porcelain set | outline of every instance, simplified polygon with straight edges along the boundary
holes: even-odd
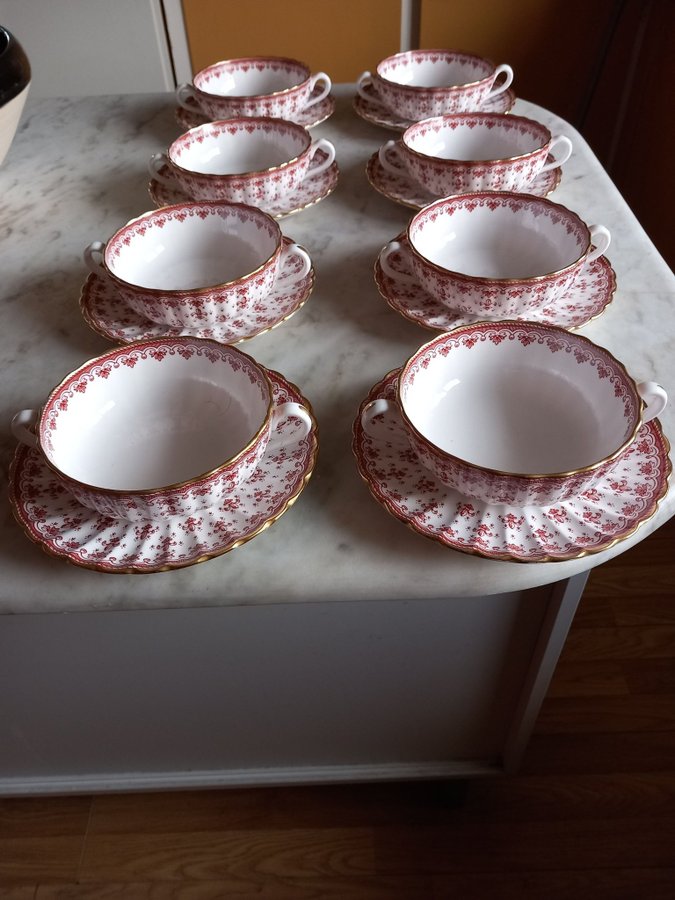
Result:
[[[353,108],[364,120],[404,131],[400,141],[385,143],[368,163],[368,180],[383,195],[417,208],[404,232],[387,243],[375,262],[375,281],[386,302],[408,319],[441,332],[372,388],[353,424],[353,447],[359,472],[384,508],[423,535],[451,547],[497,559],[528,561],[559,560],[599,551],[634,530],[653,510],[668,486],[668,448],[656,418],[668,402],[664,389],[652,382],[636,383],[614,355],[572,331],[601,313],[614,296],[615,276],[605,256],[610,232],[543,196],[556,186],[573,145],[533,120],[511,114],[513,70],[463,52],[424,50],[394,55],[360,77]],[[11,492],[14,511],[28,533],[50,553],[107,572],[149,572],[177,568],[219,555],[255,536],[292,505],[312,473],[318,447],[311,405],[296,387],[231,345],[280,325],[306,302],[315,280],[307,250],[283,236],[276,219],[318,201],[332,191],[338,177],[333,144],[311,138],[307,128],[332,112],[329,76],[286,58],[259,57],[215,63],[177,90],[178,122],[192,126],[150,162],[150,194],[159,207],[126,223],[106,242],[91,242],[83,256],[91,272],[82,291],[81,311],[92,329],[121,345],[74,370],[52,391],[42,408],[17,412],[12,427],[21,444],[13,465]]]
[[[395,54],[359,78],[354,110],[365,120],[404,132],[399,139],[384,142],[365,169],[371,185],[387,198],[416,209],[405,231],[382,248],[375,265],[375,282],[388,303],[406,318],[444,333],[425,344],[400,367],[374,386],[354,422],[354,450],[360,472],[378,502],[413,529],[446,545],[493,558],[526,561],[570,559],[609,546],[652,514],[668,480],[667,445],[656,418],[668,402],[664,389],[652,382],[636,384],[620,362],[604,349],[571,331],[600,314],[612,299],[616,278],[605,256],[611,237],[605,226],[585,223],[576,213],[545,198],[559,183],[562,166],[572,154],[572,141],[531,119],[510,114],[512,70],[468,54],[439,49]]]

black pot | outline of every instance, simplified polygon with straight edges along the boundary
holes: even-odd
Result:
[[[12,33],[0,25],[0,108],[12,100],[28,85],[31,79],[31,70],[29,61],[23,49]]]

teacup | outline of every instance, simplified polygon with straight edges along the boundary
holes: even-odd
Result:
[[[413,276],[405,276],[394,270],[388,260],[395,253],[404,252],[399,242],[391,241],[380,253],[380,263],[384,272],[394,279],[417,282],[436,299],[450,309],[491,318],[523,318],[552,304],[573,286],[585,264],[605,253],[610,241],[610,232],[602,225],[586,225],[577,214],[563,206],[533,195],[507,192],[474,192],[451,196],[432,202],[411,218],[407,233]]]
[[[400,169],[387,158],[392,156],[400,162],[411,178],[435,196],[442,197],[456,193],[488,190],[525,191],[540,174],[560,166],[569,159],[572,152],[572,142],[564,135],[553,136],[547,127],[534,120],[519,116],[494,113],[460,113],[427,119],[407,127],[400,141],[389,141],[380,148],[379,160],[385,170],[400,177]],[[556,147],[560,152],[556,159],[545,162]]]
[[[295,255],[302,262],[292,282],[302,280],[311,270],[311,260],[303,248],[293,242],[284,247],[281,231],[276,221],[259,208],[222,202],[196,202],[169,206],[146,213],[124,225],[105,243],[95,240],[84,250],[84,259],[91,271],[112,281],[119,293],[133,310],[153,322],[196,329],[231,322],[241,311],[264,301],[275,283],[284,258]]]
[[[357,91],[365,100],[372,101],[374,94],[383,105],[403,119],[417,121],[442,114],[479,110],[482,105],[506,90],[513,82],[513,69],[504,63],[496,67],[491,61],[473,54],[449,50],[431,50],[422,49],[402,52],[386,58],[379,63],[374,74],[366,71],[357,80]],[[505,76],[498,86],[494,84],[501,74]]]
[[[584,337],[553,326],[507,320],[466,325],[432,339],[411,356],[398,374],[396,400],[378,399],[366,407],[361,417],[365,431],[372,434],[375,417],[385,412],[399,415],[413,451],[438,480],[465,496],[490,504],[551,506],[590,491],[628,454],[641,426],[661,412],[668,401],[665,390],[653,382],[636,384],[623,366],[612,354]]]
[[[255,117],[264,116],[292,119],[308,108],[317,104],[329,94],[332,86],[329,76],[324,71],[312,75],[308,66],[300,61],[282,57],[263,56],[224,60],[208,66],[195,75],[192,84],[187,83],[179,86],[176,93],[177,103],[193,112],[195,103],[208,116],[213,119],[249,116]],[[324,88],[314,95],[315,86],[322,82]]]
[[[266,450],[282,448],[288,439],[278,425],[290,416],[298,417],[306,434],[314,426],[310,412],[298,403],[274,404],[271,383],[265,370],[242,351],[210,340],[178,337],[134,343],[109,351],[70,373],[50,394],[41,410],[24,410],[16,414],[11,427],[17,439],[41,451],[51,469],[80,503],[104,515],[136,521],[177,515],[186,516],[205,508],[236,501],[237,489],[252,476]]]
[[[190,129],[170,145],[167,153],[155,154],[150,160],[149,169],[153,178],[181,190],[194,200],[224,200],[258,206],[270,204],[288,195],[301,185],[316,154],[322,151],[326,155],[313,168],[312,175],[319,175],[331,166],[335,158],[335,148],[331,142],[323,138],[313,142],[306,128],[292,122],[273,118],[240,118],[209,123]],[[168,173],[163,172],[164,167],[168,167]]]

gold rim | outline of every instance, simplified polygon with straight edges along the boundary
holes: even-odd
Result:
[[[241,203],[225,201],[192,201],[187,199],[183,202],[162,206],[155,210],[151,210],[130,220],[112,236],[106,244],[103,253],[103,265],[105,272],[110,278],[123,287],[131,290],[136,293],[142,292],[160,296],[165,295],[172,296],[198,296],[203,292],[235,286],[244,283],[267,269],[281,253],[282,233],[274,218],[259,208]],[[206,286],[195,289],[161,289],[141,286],[126,281],[112,271],[107,264],[106,255],[108,244],[118,236],[124,229],[133,224],[158,215],[161,212],[169,212],[196,206],[205,206],[213,209],[226,207],[243,209],[256,214],[261,214],[271,220],[277,231],[277,246],[271,255],[253,271],[230,281]]]
[[[434,117],[423,122],[428,126],[435,120],[440,120],[448,118],[465,120],[479,115],[500,121],[504,120],[524,123],[544,132],[545,141],[533,150],[511,157],[464,160],[460,159],[435,157],[410,147],[405,141],[406,134],[424,123],[420,122],[412,123],[404,132],[401,140],[407,151],[424,161],[432,161],[436,163],[445,163],[470,167],[479,167],[486,164],[500,165],[530,158],[544,151],[548,154],[548,148],[553,138],[549,129],[541,123],[525,117],[503,113],[494,113],[469,112],[465,113],[457,113]]]
[[[195,126],[175,140],[168,149],[167,156],[172,166],[189,177],[197,176],[208,179],[247,180],[278,171],[286,169],[303,158],[311,148],[312,140],[305,127],[296,123],[277,118],[253,117],[222,119]],[[299,154],[277,165],[260,170],[252,170],[242,173],[227,173],[223,174],[198,172],[194,170],[187,169],[172,159],[171,152],[187,135],[221,124],[244,124],[250,122],[260,124],[281,124],[292,127],[292,131],[300,130],[303,134],[306,145]]]
[[[276,522],[296,501],[312,476],[318,453],[318,425],[311,404],[301,393],[295,384],[279,376],[284,384],[288,386],[291,394],[297,396],[309,415],[313,425],[307,437],[312,439],[304,474],[297,488],[274,515],[264,522],[250,534],[211,553],[204,554],[192,560],[152,567],[128,566],[117,568],[73,560],[65,551],[57,551],[33,534],[28,523],[20,513],[14,493],[14,478],[18,455],[22,448],[18,447],[10,463],[9,484],[9,499],[14,517],[29,539],[40,547],[46,555],[62,560],[76,567],[111,574],[130,574],[134,575],[153,574],[186,568],[218,557],[247,543]],[[265,370],[273,375],[279,375],[273,370]]]
[[[670,443],[663,432],[660,421],[656,418],[649,422],[656,428],[664,449],[665,473],[662,489],[652,502],[649,513],[637,521],[632,529],[602,545],[556,556],[548,555],[532,558],[528,558],[507,553],[490,553],[476,548],[450,544],[437,533],[431,533],[394,506],[389,499],[381,496],[378,492],[372,476],[363,462],[359,450],[362,430],[360,424],[361,414],[366,405],[378,396],[377,390],[400,370],[394,369],[386,375],[384,379],[373,388],[361,405],[358,415],[354,422],[352,432],[352,450],[355,457],[359,474],[373,497],[391,516],[400,521],[414,533],[440,544],[445,548],[486,559],[532,565],[543,563],[572,561],[605,552],[633,535],[643,525],[652,519],[657,512],[660,503],[667,494],[673,467],[670,458]]]
[[[636,421],[630,435],[618,449],[589,465],[561,472],[535,473],[510,472],[476,464],[443,450],[422,434],[410,419],[405,409],[401,395],[401,381],[414,363],[425,351],[448,336],[453,336],[485,326],[493,328],[507,326],[527,329],[528,324],[539,330],[544,330],[569,337],[569,331],[558,326],[524,320],[506,319],[502,320],[482,320],[466,325],[458,326],[431,339],[416,351],[401,367],[399,377],[396,382],[396,399],[403,419],[421,441],[431,449],[460,464],[469,469],[490,475],[525,480],[553,480],[591,472],[616,459],[630,446],[642,426],[642,414],[644,403],[637,389],[636,383],[624,366],[610,351],[600,347],[584,335],[574,334],[575,339],[589,346],[596,353],[605,354],[620,373],[637,401],[637,410]]]
[[[440,198],[420,210],[420,214],[427,211],[432,207],[441,204],[454,197],[463,199],[468,198],[493,197],[502,199],[511,198],[519,199],[524,198],[529,201],[540,202],[550,207],[554,207],[563,211],[575,219],[580,224],[587,234],[587,246],[581,255],[572,262],[557,270],[540,275],[525,276],[517,278],[492,278],[484,276],[476,276],[445,268],[425,257],[414,245],[411,239],[411,229],[418,216],[413,216],[406,230],[406,236],[412,253],[426,265],[442,275],[449,275],[474,284],[502,285],[521,284],[529,284],[552,280],[571,271],[584,263],[591,249],[592,243],[590,230],[577,213],[562,205],[535,195],[508,191],[477,191],[453,195],[449,198]]]
[[[273,387],[265,368],[258,363],[248,354],[243,351],[207,338],[175,336],[134,341],[90,359],[64,377],[50,392],[40,412],[36,427],[39,449],[46,463],[59,478],[86,490],[114,498],[129,494],[140,495],[148,499],[175,489],[186,487],[194,482],[209,478],[235,463],[256,445],[271,419],[273,407]],[[219,350],[226,346],[245,358],[254,369],[260,372],[267,387],[269,395],[264,420],[246,446],[224,462],[210,470],[180,482],[173,483],[155,488],[123,489],[106,488],[84,482],[66,473],[50,460],[40,440],[40,436],[45,408],[51,404],[61,389],[87,368],[104,362],[120,354],[131,352],[136,348],[169,344],[187,344],[195,342],[212,345]]]
[[[374,169],[379,161],[377,150],[369,160],[366,166],[366,176],[370,185],[383,196],[403,206],[420,212],[426,206],[440,198],[432,196],[428,204],[421,204],[417,202],[408,201],[402,197],[384,190],[381,186],[376,183],[374,176]],[[558,187],[562,178],[562,166],[551,171],[554,177],[553,183],[545,195],[532,194],[528,196],[539,197],[549,197]],[[412,177],[403,172],[401,177]],[[399,236],[394,240],[400,240]],[[401,236],[406,236],[403,232]]]
[[[380,74],[380,67],[390,62],[406,57],[411,58],[416,51],[410,50],[390,56],[378,63],[375,72],[376,76],[389,85],[394,85],[398,88],[416,91],[431,91],[435,92],[446,91],[459,91],[481,85],[494,76],[489,74],[473,82],[464,82],[460,85],[444,86],[432,86],[408,85],[393,81]],[[492,67],[493,73],[498,67],[489,59],[468,52],[458,51],[450,55],[478,61]],[[448,50],[437,50],[424,48],[424,52],[428,54],[438,53],[448,59]]]
[[[207,67],[194,76],[192,84],[193,88],[201,94],[210,99],[219,100],[253,101],[269,97],[276,97],[300,90],[311,78],[311,71],[307,65],[295,59],[284,57],[244,57],[222,60]],[[304,79],[300,82],[287,88],[263,94],[243,95],[225,94],[212,94],[200,88],[195,84],[195,80],[209,70],[214,70],[220,66],[245,62],[268,62],[271,61],[287,63],[300,69],[306,74]]]

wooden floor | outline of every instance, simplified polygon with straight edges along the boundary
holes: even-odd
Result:
[[[437,900],[590,898],[594,900],[672,900],[675,896],[675,519],[645,541],[593,573],[542,711],[521,772],[517,776],[473,781],[463,785],[434,783],[222,791],[0,801],[0,899],[7,900],[86,898],[90,900],[210,900],[214,898],[272,900]]]

